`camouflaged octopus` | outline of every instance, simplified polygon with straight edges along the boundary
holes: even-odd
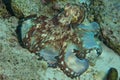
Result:
[[[84,8],[81,6],[77,5],[73,5],[67,4],[62,12],[52,18],[49,18],[45,16],[35,17],[28,17],[24,19],[23,20],[21,25],[19,25],[17,30],[19,31],[19,38],[21,41],[24,47],[28,49],[31,52],[36,54],[45,60],[48,64],[48,66],[53,67],[57,67],[57,66],[69,77],[73,78],[77,77],[83,73],[88,69],[89,65],[89,63],[86,57],[87,52],[93,49],[95,49],[98,55],[102,54],[101,53],[101,47],[96,43],[95,36],[99,30],[99,27],[97,23],[95,22],[93,22],[87,25],[81,24],[81,23],[84,19]]]

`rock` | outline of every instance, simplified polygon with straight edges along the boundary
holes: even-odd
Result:
[[[38,16],[43,15],[50,16],[48,17],[55,15],[56,12],[54,12],[56,11],[51,8],[55,5],[53,3],[45,4],[41,1],[43,0],[11,0],[11,6],[14,13],[16,17],[20,18],[27,17],[27,16],[36,14]]]
[[[31,15],[37,14],[36,15],[38,16],[43,15],[51,17],[52,15],[52,17],[56,15],[61,11],[62,11],[64,6],[69,3],[78,4],[83,3],[90,4],[90,0],[84,0],[86,1],[80,0],[73,0],[75,1],[71,0],[50,0],[52,1],[46,0],[11,0],[11,7],[16,17],[21,18]],[[45,2],[46,1],[48,2]]]
[[[88,17],[89,21],[95,21],[99,23],[101,27],[101,37],[103,41],[106,45],[112,49],[120,55],[120,14],[117,13],[120,13],[120,7],[119,0],[113,0],[115,1],[111,0],[110,1],[106,0],[103,0],[105,1],[99,0],[100,1],[96,0],[92,0],[92,4],[89,6],[89,10]]]
[[[9,18],[11,19],[1,19],[0,17],[0,80],[13,80],[17,79],[24,80],[38,80],[36,79],[45,80],[43,79],[47,68],[47,63],[44,61],[39,61],[37,56],[33,55],[35,54],[30,54],[30,52],[22,48],[18,43],[17,37],[15,35],[15,26],[17,26],[17,24],[18,23],[14,22],[19,20],[14,17]],[[13,46],[10,45],[15,45]],[[35,74],[34,72],[35,70]]]
[[[0,44],[0,53],[1,53],[3,48],[2,44]]]
[[[91,0],[91,4],[87,6],[87,11],[88,9],[87,13],[87,17],[90,22],[94,21],[101,22],[102,22],[102,17],[101,12],[103,12],[104,8],[104,4],[102,0],[97,1],[99,0]]]
[[[2,0],[0,0],[0,17],[9,17],[10,15],[7,10],[5,5],[4,4]]]
[[[112,1],[114,0],[107,1],[109,0],[105,0],[104,3],[105,4],[105,8],[104,12],[102,12],[103,17],[102,15],[103,20],[104,21],[100,23],[102,32],[102,36],[106,45],[107,45],[120,55],[120,13],[119,15],[120,11],[120,7],[119,0],[116,0]]]
[[[11,0],[11,6],[16,17],[21,18],[25,16],[25,17],[29,15],[36,14],[40,13],[41,8],[41,4],[40,0]]]

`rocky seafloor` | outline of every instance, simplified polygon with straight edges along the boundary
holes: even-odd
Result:
[[[119,20],[119,15],[120,14],[116,15],[118,13],[111,13],[109,7],[111,3],[113,6],[116,4],[117,4],[117,0],[112,2],[112,1],[107,4],[108,3],[107,0],[106,0],[102,3],[106,4],[107,7],[105,7],[106,12],[105,13],[101,12],[102,13],[98,15],[101,16],[103,16],[101,20],[99,21],[99,19],[97,18],[100,23],[102,28],[103,35],[103,40],[105,44],[101,43],[103,42],[101,41],[98,42],[102,45],[103,50],[102,54],[97,58],[92,58],[90,59],[91,63],[87,71],[84,73],[79,77],[72,79],[68,77],[58,68],[52,68],[48,67],[46,61],[40,60],[39,59],[37,55],[33,54],[32,54],[26,49],[22,47],[21,46],[17,38],[16,29],[17,28],[19,19],[18,18],[22,16],[17,13],[18,16],[11,16],[6,12],[7,17],[4,15],[2,15],[6,13],[2,13],[2,9],[0,9],[0,32],[0,80],[106,80],[106,76],[110,68],[116,68],[118,72],[118,80],[120,77],[120,67],[119,60],[120,62],[119,49],[120,38],[119,27],[120,29]],[[24,12],[27,10],[23,10],[24,15],[25,16],[29,14],[30,14],[29,9],[28,12]],[[112,15],[116,17],[112,20],[111,19],[111,15]],[[120,5],[119,5],[114,9],[120,9]],[[112,46],[112,49],[107,47],[110,47]],[[114,36],[111,35],[112,32]],[[84,1],[88,1],[90,0],[86,0]],[[113,27],[115,24],[115,28]],[[16,1],[18,0],[13,0]],[[36,9],[37,11],[37,6]],[[95,0],[91,0],[93,1]],[[114,3],[115,3],[114,5],[113,4]]]

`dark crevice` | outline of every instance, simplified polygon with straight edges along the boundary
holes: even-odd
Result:
[[[23,20],[19,20],[18,25],[16,31],[18,41],[20,45],[24,48],[25,48],[24,44],[23,44],[21,31],[22,24]]]
[[[7,10],[11,15],[11,16],[15,16],[15,15],[11,7],[11,0],[2,0],[2,1],[5,5]]]

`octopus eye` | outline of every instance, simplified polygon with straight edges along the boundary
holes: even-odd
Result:
[[[77,49],[73,49],[73,53],[78,53],[79,51]]]
[[[74,51],[72,51],[76,57],[80,59],[84,59],[85,58],[85,54],[81,53],[79,50],[75,49],[72,50]]]

